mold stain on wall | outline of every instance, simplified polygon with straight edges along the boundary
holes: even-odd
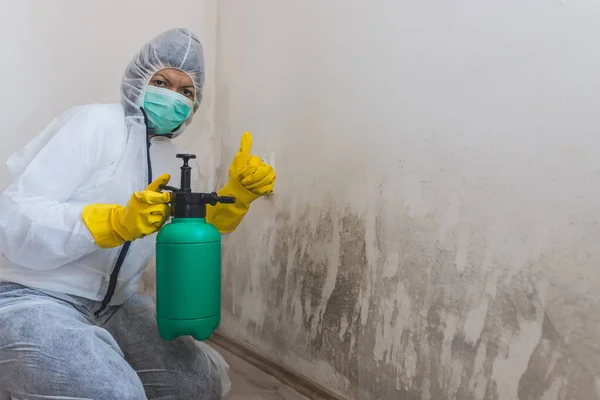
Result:
[[[319,214],[316,225],[312,227],[310,215],[315,210],[308,210],[294,224],[290,219],[289,211],[280,213],[277,218],[278,233],[275,239],[275,248],[270,262],[280,271],[271,287],[276,287],[268,305],[279,311],[266,328],[274,332],[270,337],[289,337],[294,335],[295,327],[309,333],[303,340],[302,350],[311,356],[325,360],[353,382],[358,379],[357,342],[360,313],[359,303],[361,286],[365,275],[366,249],[364,227],[359,216],[347,210],[340,216],[336,215],[331,207]],[[282,324],[282,319],[296,314],[301,322],[300,326]]]
[[[531,273],[527,267],[517,271],[510,267],[511,254],[490,254],[484,235],[474,229],[468,233],[471,247],[464,254],[463,267],[457,268],[457,254],[461,245],[459,230],[447,232],[441,239],[437,230],[438,216],[431,214],[418,220],[402,214],[391,215],[380,205],[378,213],[357,212],[326,201],[324,207],[307,206],[302,213],[293,213],[289,206],[281,207],[274,221],[254,243],[241,235],[227,239],[224,263],[229,270],[225,278],[228,294],[235,298],[235,304],[225,302],[225,308],[234,315],[241,315],[247,307],[260,307],[261,318],[247,320],[246,329],[252,332],[254,343],[289,366],[311,375],[310,363],[324,362],[344,379],[344,395],[351,399],[514,400],[553,399],[599,399],[595,376],[571,355],[568,347],[553,326],[531,281]],[[267,243],[268,254],[247,254],[247,248]],[[249,278],[248,265],[260,271],[260,283],[255,286]],[[312,378],[327,385],[327,378],[313,371]],[[246,296],[250,285],[253,298]],[[254,301],[257,292],[261,302]]]

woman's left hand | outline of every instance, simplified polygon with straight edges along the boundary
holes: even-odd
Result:
[[[252,136],[249,132],[245,132],[242,137],[240,148],[233,161],[229,171],[230,179],[235,179],[243,188],[257,196],[263,196],[273,193],[276,180],[276,173],[272,166],[264,162],[258,157],[250,154],[252,143]]]

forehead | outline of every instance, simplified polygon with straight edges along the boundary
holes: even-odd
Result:
[[[191,77],[186,73],[178,69],[174,68],[165,68],[155,73],[153,77],[161,76],[165,78],[172,84],[180,86],[193,86],[194,83]]]

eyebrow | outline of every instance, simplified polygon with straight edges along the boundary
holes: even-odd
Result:
[[[154,78],[157,79],[159,77],[163,80],[170,84],[170,81],[163,75],[159,73],[157,73]]]
[[[157,73],[154,77],[154,79],[159,79],[159,78],[165,81],[167,82],[165,83],[171,84],[170,80],[160,73]],[[180,89],[188,89],[190,88],[195,90],[195,86],[193,84],[191,85],[181,86]]]

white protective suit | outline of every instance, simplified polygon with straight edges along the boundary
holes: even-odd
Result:
[[[126,205],[133,192],[144,190],[148,183],[163,173],[171,173],[173,186],[178,186],[180,161],[174,157],[177,151],[170,138],[156,137],[148,143],[142,110],[144,90],[153,75],[162,68],[177,67],[193,78],[196,88],[196,96],[193,113],[172,136],[177,136],[189,125],[201,99],[204,79],[204,64],[201,44],[189,32],[182,30],[171,30],[148,43],[128,66],[122,84],[122,104],[95,104],[70,109],[54,121],[37,137],[7,161],[14,181],[2,195],[0,206],[0,279],[47,291],[69,294],[99,301],[104,299],[119,255],[125,253],[122,247],[106,250],[97,246],[80,216],[85,205],[102,203]],[[119,272],[114,293],[109,305],[120,305],[137,290],[138,282],[145,266],[154,254],[155,234],[131,243]],[[173,160],[167,165],[152,165],[158,152],[161,160]]]
[[[157,332],[154,307],[151,299],[136,293],[140,276],[155,250],[155,234],[114,249],[100,249],[82,220],[82,209],[89,204],[126,204],[133,193],[144,189],[155,178],[164,173],[171,173],[173,186],[178,186],[180,161],[174,157],[178,151],[168,137],[156,137],[149,141],[142,107],[145,88],[154,74],[163,68],[178,68],[194,80],[196,96],[192,114],[170,137],[178,136],[189,125],[202,97],[204,70],[202,46],[192,33],[184,29],[172,29],[158,36],[144,46],[127,67],[122,84],[122,104],[98,104],[76,107],[65,112],[24,148],[9,158],[8,165],[14,180],[0,199],[0,400],[12,395],[14,399],[100,398],[104,399],[195,398],[217,399],[226,396],[231,384],[226,373],[228,366],[221,356],[206,345],[185,336],[169,342],[161,340]]]

